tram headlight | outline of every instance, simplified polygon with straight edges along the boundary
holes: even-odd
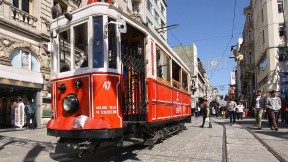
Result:
[[[70,94],[68,95],[64,98],[62,102],[62,106],[65,111],[69,113],[73,113],[77,111],[79,107],[79,102],[77,96],[73,94]]]

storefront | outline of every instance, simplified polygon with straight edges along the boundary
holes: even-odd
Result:
[[[40,93],[43,87],[43,77],[41,73],[27,70],[23,69],[0,65],[0,94],[0,128],[10,128],[13,124],[13,120],[14,116],[11,107],[14,101],[17,103],[20,98],[25,102],[28,101],[32,104],[35,110],[36,114],[35,113],[37,123],[41,123],[41,105],[42,101],[40,99]]]

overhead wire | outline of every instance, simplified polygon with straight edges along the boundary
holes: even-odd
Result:
[[[234,0],[233,18],[232,24],[232,28],[231,32],[232,30],[231,34],[233,35],[222,36],[224,37],[231,36],[230,40],[229,40],[225,49],[220,59],[220,63],[222,61],[225,56],[225,54],[227,50],[230,46],[230,44],[234,36],[235,21],[236,13],[237,0]],[[168,29],[177,42],[179,43],[187,57],[188,59],[189,57],[184,47],[183,48],[183,43],[181,43],[181,42],[172,31],[173,30]],[[214,70],[211,74],[210,80],[211,79],[212,79],[213,76],[217,69],[219,65],[220,64],[217,64]]]
[[[230,44],[234,36],[234,28],[235,24],[236,12],[237,0],[234,0],[234,4],[233,15],[232,27],[232,31],[231,33],[232,35],[229,41],[228,42],[226,47],[220,59],[220,63],[222,61],[225,56],[225,54],[227,50],[230,46]],[[214,70],[211,74],[210,80],[211,78],[212,80],[212,78],[214,75],[216,71],[219,66],[219,64],[217,64]]]

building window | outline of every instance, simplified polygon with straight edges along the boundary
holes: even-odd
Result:
[[[158,77],[170,82],[170,60],[168,56],[161,50],[158,48],[156,49],[157,59],[157,77]]]
[[[278,47],[278,51],[279,61],[283,61],[281,62],[286,61],[288,60],[287,52],[287,49],[283,47],[280,47],[279,49]]]
[[[247,19],[248,23],[251,22],[251,13],[248,13],[247,15]]]
[[[154,0],[155,5],[158,6],[158,0]]]
[[[156,22],[159,23],[159,15],[156,11],[155,9],[154,12],[154,17]]]
[[[279,30],[278,28],[279,32],[279,37],[283,37],[285,34],[285,24],[281,23],[280,25],[279,23]]]
[[[21,10],[27,12],[25,13],[29,13],[29,0],[13,0],[13,6]]]
[[[265,42],[265,33],[263,29],[262,35],[263,41],[263,45]]]
[[[35,71],[36,72],[40,72],[40,65],[38,60],[32,52],[26,49],[16,49],[11,53],[10,58],[11,56],[11,65],[14,67],[21,68],[27,70]]]
[[[264,22],[264,13],[263,9],[261,10],[262,16],[262,22]]]
[[[147,2],[147,6],[146,6],[148,11],[151,13],[152,13],[152,6],[150,0],[145,1]]]
[[[161,3],[161,12],[164,17],[165,15],[165,9],[163,5]]]
[[[248,40],[249,42],[252,41],[252,37],[251,30],[249,30],[248,33]]]
[[[278,4],[278,13],[282,13],[283,11],[283,1],[279,1],[277,2]]]
[[[259,72],[264,71],[266,68],[268,63],[267,60],[266,55],[265,57],[260,63],[258,69],[259,67]]]
[[[251,65],[252,63],[252,52],[249,52],[248,55],[248,65]]]
[[[161,19],[161,28],[164,28],[166,25]]]
[[[153,26],[153,24],[149,18],[147,17],[146,17],[148,25],[149,27],[149,25],[152,26]]]

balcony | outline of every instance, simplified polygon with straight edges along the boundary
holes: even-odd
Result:
[[[36,27],[36,23],[38,20],[37,18],[21,10],[20,10],[17,8],[11,5],[10,7],[11,9],[11,17],[16,21],[18,21],[25,24],[30,26],[34,28]]]
[[[32,28],[36,28],[37,22],[38,22],[38,18],[35,17],[26,12],[19,9],[13,6],[9,1],[5,0],[0,0],[0,17],[2,17],[2,21],[5,23],[11,24],[15,25],[15,23],[19,24],[19,27],[24,26],[30,27],[30,30],[35,30]]]
[[[253,74],[255,71],[255,67],[252,65],[246,65],[242,66],[242,67],[245,72],[245,73],[249,74]]]

